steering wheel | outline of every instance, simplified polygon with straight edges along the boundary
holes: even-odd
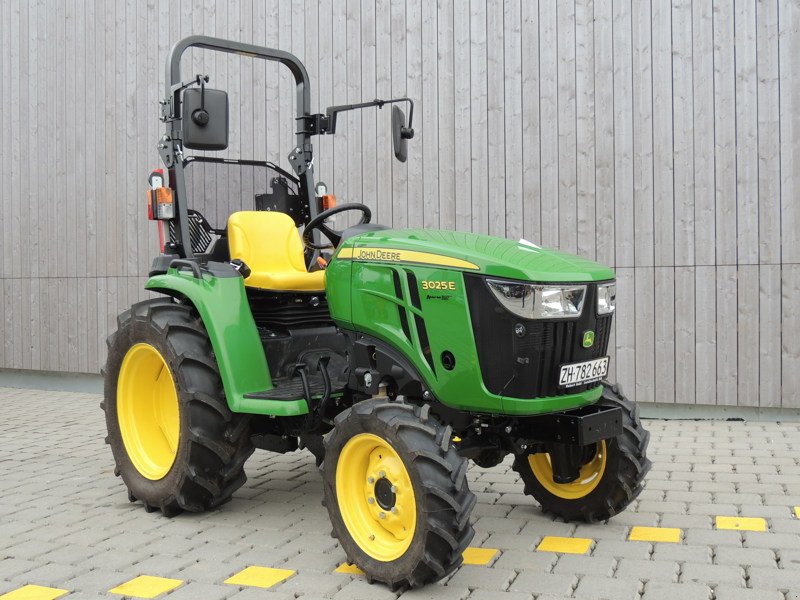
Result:
[[[334,230],[325,225],[324,221],[331,216],[344,212],[354,210],[358,210],[363,214],[358,224],[362,224],[369,223],[371,219],[371,211],[366,205],[359,203],[347,203],[322,211],[305,226],[302,236],[303,241],[306,247],[315,250],[322,250],[332,247],[327,244],[317,244],[313,242],[312,232],[317,229],[327,237],[335,248],[339,245],[343,232]]]

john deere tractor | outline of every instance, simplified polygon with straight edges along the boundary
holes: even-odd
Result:
[[[458,568],[474,533],[469,517],[477,499],[468,489],[468,460],[489,469],[511,454],[525,490],[546,511],[567,521],[604,521],[621,511],[640,493],[650,463],[646,457],[649,434],[642,428],[636,405],[624,398],[618,386],[605,382],[609,365],[607,350],[615,305],[615,274],[609,267],[530,243],[463,232],[422,229],[396,229],[373,223],[367,204],[339,203],[314,178],[311,138],[335,133],[339,112],[390,105],[394,154],[403,161],[413,134],[413,101],[402,98],[331,107],[319,115],[310,112],[310,82],[304,64],[287,52],[196,35],[177,42],[168,56],[161,117],[167,128],[157,147],[167,172],[152,173],[147,210],[164,237],[145,286],[156,298],[135,304],[118,318],[118,329],[108,340],[104,407],[111,449],[130,499],[170,517],[182,511],[200,512],[222,505],[245,481],[244,465],[255,448],[284,453],[307,447],[321,467],[325,504],[342,551],[373,580],[403,589],[436,581]],[[287,156],[293,173],[270,162],[216,158],[209,153],[228,146],[229,117],[227,92],[207,87],[208,76],[181,79],[180,58],[191,47],[277,62],[290,70],[296,86],[296,141]],[[251,168],[250,184],[214,197],[215,186],[186,185],[191,170]],[[215,206],[242,206],[212,225],[188,191],[202,195],[207,214],[220,216]],[[332,217],[347,211],[361,217],[355,225],[337,230]]]

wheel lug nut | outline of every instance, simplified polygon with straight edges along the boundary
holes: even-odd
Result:
[[[390,489],[392,493],[396,493],[397,491],[397,487],[394,485],[392,485]]]
[[[370,535],[369,537],[370,541],[374,541],[375,540],[375,536],[374,535]]]
[[[391,510],[392,513],[395,514],[398,512],[397,507],[392,507]]]
[[[373,504],[375,503],[375,499],[371,497],[369,497],[367,501],[368,501],[369,504]]]
[[[385,478],[385,476],[386,476],[384,471],[380,471],[379,473],[379,477],[381,478]]]
[[[368,476],[368,483],[373,484],[375,481],[374,477],[370,476],[369,478]]]
[[[386,514],[383,512],[381,512],[380,515],[379,515],[381,519],[385,519],[386,518]]]

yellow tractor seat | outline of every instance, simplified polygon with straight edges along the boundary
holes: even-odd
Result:
[[[242,211],[231,214],[228,220],[227,233],[231,259],[240,259],[251,269],[251,273],[245,280],[246,286],[270,290],[321,292],[325,286],[325,274],[323,270],[312,272],[307,271],[304,258],[304,247],[298,230],[292,218],[283,213],[268,211]]]

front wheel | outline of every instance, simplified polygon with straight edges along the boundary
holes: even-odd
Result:
[[[625,509],[641,493],[644,477],[652,465],[645,455],[650,435],[642,426],[637,405],[624,397],[618,386],[604,383],[602,395],[598,405],[621,408],[623,417],[623,432],[616,437],[583,448],[582,465],[576,480],[569,483],[555,483],[549,453],[517,454],[512,468],[519,473],[524,485],[524,493],[533,497],[541,505],[542,509],[568,521],[581,521],[592,522],[606,520]]]
[[[452,430],[430,415],[428,407],[381,399],[361,401],[337,416],[334,429],[327,438],[323,465],[324,501],[333,525],[333,535],[337,537],[350,562],[362,569],[370,580],[380,581],[396,588],[415,587],[438,580],[452,572],[462,563],[462,554],[475,534],[469,519],[476,497],[469,491],[466,477],[467,461],[460,457],[451,443]]]

